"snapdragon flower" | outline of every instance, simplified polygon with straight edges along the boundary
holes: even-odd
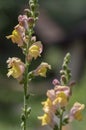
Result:
[[[28,19],[27,15],[19,15],[18,18],[19,24],[25,28],[27,30],[29,28],[28,25]]]
[[[54,89],[56,94],[57,95],[62,92],[63,93],[67,96],[68,100],[71,95],[71,90],[69,86],[66,86],[56,85]]]
[[[18,25],[14,27],[14,30],[13,30],[11,35],[5,37],[8,39],[11,39],[13,43],[15,43],[19,46],[21,47],[21,45],[22,47],[25,41],[25,30],[22,26],[18,24]]]
[[[80,102],[75,102],[73,106],[70,111],[69,116],[69,120],[70,122],[75,119],[79,121],[83,120],[82,119],[82,114],[81,113],[85,107],[85,105],[83,104],[78,103]]]
[[[35,60],[38,56],[42,56],[40,54],[42,53],[43,47],[40,41],[34,43],[29,47],[28,54],[28,59],[34,58]]]
[[[54,114],[56,110],[55,104],[54,106],[53,103],[48,97],[47,100],[44,102],[42,102],[43,107],[43,111],[46,113],[54,115]]]
[[[42,62],[33,72],[34,76],[39,76],[46,77],[46,75],[47,69],[51,69],[51,67],[48,63],[44,62]]]
[[[56,108],[61,107],[67,106],[68,102],[67,97],[65,94],[66,93],[61,92],[55,97],[57,98],[53,101],[53,105],[56,105],[58,107]]]
[[[56,96],[55,91],[54,89],[50,89],[52,90],[48,90],[46,94],[48,98],[52,101],[55,100]]]
[[[82,110],[86,107],[85,106],[84,104],[81,104],[77,102],[75,103],[69,112],[69,114],[66,114],[66,108],[69,102],[69,100],[72,95],[72,85],[74,84],[70,84],[70,81],[69,81],[71,73],[68,67],[69,60],[70,58],[68,53],[64,59],[63,65],[62,68],[60,81],[57,80],[59,79],[54,79],[52,83],[54,86],[54,88],[47,91],[46,95],[47,97],[46,101],[42,102],[43,107],[44,115],[38,118],[42,121],[42,125],[48,125],[52,128],[54,129],[52,130],[62,130],[64,125],[66,125],[71,122],[71,121],[75,119],[81,121],[82,119],[82,113],[81,115]],[[40,70],[39,67],[38,70]],[[38,71],[37,72],[38,74]]]
[[[25,66],[24,63],[18,58],[14,57],[12,58],[8,58],[7,62],[8,64],[8,71],[7,76],[9,76],[7,77],[12,76],[17,79],[21,78],[25,70]]]
[[[48,125],[52,128],[54,128],[54,127],[56,124],[55,116],[50,114],[51,113],[46,113],[42,116],[39,116],[38,119],[42,121],[42,126]]]

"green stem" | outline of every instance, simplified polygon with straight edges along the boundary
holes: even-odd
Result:
[[[28,81],[28,76],[27,78],[28,74],[28,68],[27,59],[26,61],[26,66],[25,73],[25,77],[24,81],[25,79],[24,86],[24,117],[25,115],[24,124],[24,130],[26,130],[27,122],[27,93]]]
[[[28,115],[27,108],[28,108],[27,103],[27,95],[28,81],[29,81],[28,77],[28,73],[29,63],[27,58],[28,56],[28,49],[31,43],[31,36],[32,36],[31,32],[28,32],[29,37],[29,41],[26,48],[25,61],[25,69],[24,82],[24,114],[25,118],[24,121],[24,125],[23,129],[26,130],[27,128],[27,119]]]
[[[27,106],[27,88],[28,88],[28,68],[29,68],[29,63],[28,63],[28,59],[27,58],[28,57],[28,48],[29,48],[30,40],[29,40],[29,43],[27,44],[27,46],[26,46],[26,54],[25,54],[25,75],[24,75],[24,127],[23,128],[25,130],[27,129],[27,117],[28,117],[28,114],[27,114],[27,107],[29,107]],[[31,38],[30,38],[31,39]]]
[[[27,58],[28,56],[28,50],[31,45],[31,38],[34,32],[33,27],[32,25],[30,28],[29,26],[29,30],[28,28],[27,33],[29,37],[29,42],[27,44],[26,48],[25,61],[25,69],[24,82],[24,125],[23,130],[26,130],[27,128],[27,119],[28,115],[27,108],[28,110],[27,106],[28,108],[27,103],[27,95],[28,81],[29,81],[28,77],[28,73],[29,63],[27,62],[29,62]],[[35,4],[35,2],[36,1],[32,1],[35,5],[38,1],[37,0]],[[35,14],[35,13],[32,9],[33,14]],[[32,17],[35,18],[35,16]],[[35,21],[34,24],[35,26]]]
[[[60,123],[59,130],[62,130],[62,122],[63,114],[63,110],[61,108],[60,119]]]

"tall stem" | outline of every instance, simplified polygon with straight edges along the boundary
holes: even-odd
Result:
[[[24,128],[23,126],[24,130],[28,129],[27,128],[27,116],[28,118],[27,110],[28,106],[27,105],[27,95],[28,81],[28,72],[29,64],[27,59],[28,53],[29,43],[28,43],[26,48],[25,61],[25,69],[24,82],[24,117],[25,115],[24,120]],[[30,42],[30,41],[29,40],[29,42]]]
[[[28,81],[27,77],[28,73],[28,65],[26,64],[25,77],[24,90],[24,117],[25,115],[24,124],[24,130],[26,130],[27,120],[27,93]]]
[[[26,46],[25,61],[25,68],[24,83],[24,123],[23,127],[24,125],[23,130],[26,130],[27,128],[27,122],[28,113],[27,109],[28,111],[27,100],[27,95],[28,81],[29,81],[28,76],[28,72],[29,62],[27,58],[28,56],[28,50],[31,45],[31,39],[34,32],[34,29],[33,29],[35,25],[36,20],[38,17],[37,11],[38,13],[37,9],[38,11],[38,1],[36,0],[29,0],[30,10],[31,8],[31,15],[30,13],[31,16],[29,17],[33,18],[32,22],[28,21],[31,23],[29,23],[29,27],[26,31],[27,34],[29,38],[29,40]],[[32,5],[34,5],[34,10],[32,6]],[[34,24],[33,22],[34,20]]]
[[[61,108],[60,119],[60,123],[59,130],[62,130],[62,122],[63,114],[63,110]]]

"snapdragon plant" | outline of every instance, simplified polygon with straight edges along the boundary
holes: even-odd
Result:
[[[15,57],[10,58],[10,56],[7,61],[8,67],[8,71],[7,75],[8,77],[12,76],[13,78],[17,79],[19,83],[23,85],[24,95],[24,99],[23,104],[24,104],[22,109],[21,120],[22,118],[21,126],[23,130],[27,130],[27,120],[30,115],[31,109],[30,105],[29,107],[28,105],[28,101],[30,96],[30,92],[28,92],[29,87],[29,83],[35,76],[39,76],[46,77],[46,75],[47,69],[51,69],[51,67],[48,63],[44,62],[40,63],[40,65],[35,69],[31,71],[29,69],[31,65],[31,63],[39,57],[40,57],[43,50],[43,46],[41,42],[42,41],[37,41],[36,38],[34,31],[34,28],[36,23],[38,19],[39,12],[38,9],[39,7],[38,0],[29,0],[29,6],[28,8],[24,10],[24,14],[20,14],[18,17],[18,23],[14,28],[11,35],[7,36],[6,35],[7,39],[11,39],[14,44],[18,44],[16,45],[21,49],[23,54],[25,58],[24,63],[20,58],[13,56]]]
[[[50,126],[53,130],[62,130],[62,127],[68,124],[74,120],[75,119],[79,121],[83,120],[82,119],[82,113],[81,113],[82,111],[85,107],[85,105],[78,102],[75,102],[73,106],[69,111],[68,113],[67,107],[69,103],[70,98],[72,95],[72,86],[74,85],[74,81],[71,82],[70,80],[71,76],[71,72],[69,67],[68,66],[69,62],[70,64],[70,53],[67,53],[65,57],[64,58],[64,59],[61,71],[60,72],[61,75],[60,82],[57,78],[53,80],[52,85],[53,83],[54,87],[52,89],[48,90],[46,94],[47,98],[46,101],[42,102],[44,114],[43,116],[39,116],[38,119],[41,120],[42,124],[42,126],[46,125]]]

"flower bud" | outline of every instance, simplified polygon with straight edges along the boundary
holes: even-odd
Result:
[[[36,41],[36,36],[32,36],[31,41],[33,43],[37,42]]]
[[[56,79],[54,79],[52,83],[55,87],[55,85],[60,85],[60,82]]]
[[[25,121],[25,115],[23,113],[21,116],[22,121]]]
[[[26,9],[24,10],[27,16],[30,17],[31,15],[31,11],[28,9]]]
[[[29,116],[31,111],[31,107],[27,108],[27,115]]]
[[[28,20],[29,27],[32,27],[34,23],[34,21],[33,17],[29,17]]]
[[[21,127],[24,127],[24,122],[22,122],[21,125]]]
[[[31,10],[34,11],[35,9],[35,5],[36,4],[32,3],[30,5]]]

